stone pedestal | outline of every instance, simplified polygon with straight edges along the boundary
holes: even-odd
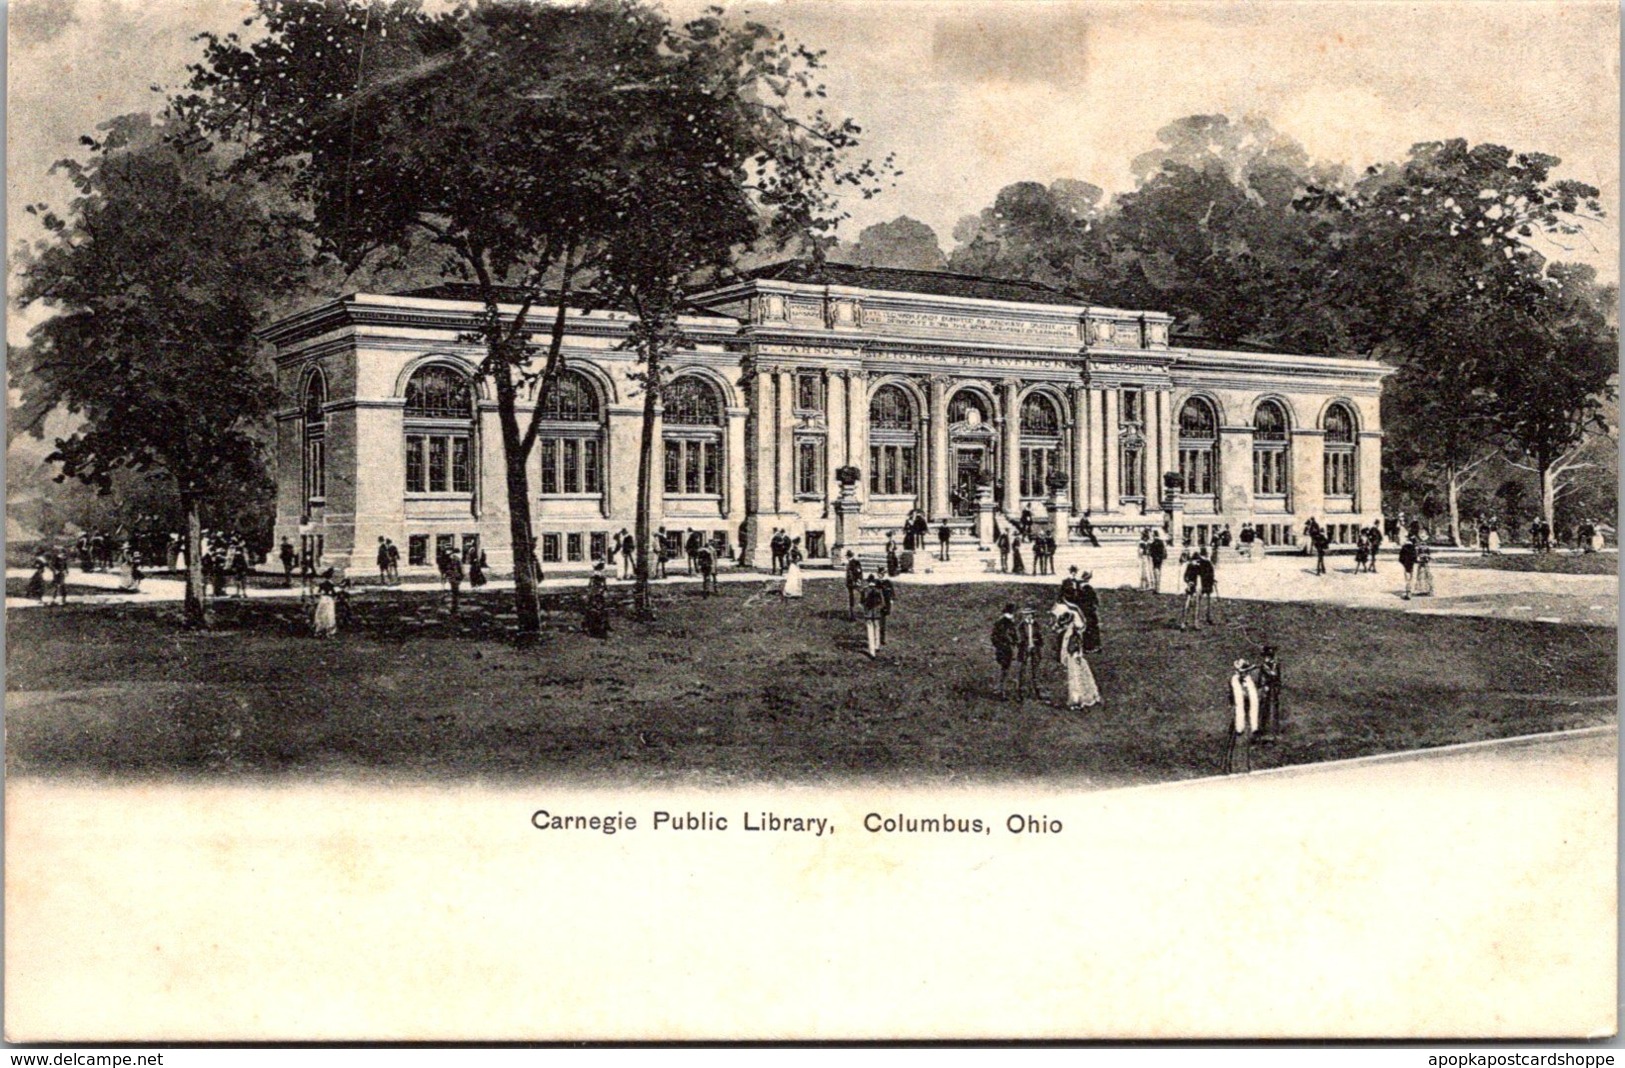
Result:
[[[995,509],[993,489],[991,485],[977,486],[975,503],[976,515],[976,530],[979,546],[984,550],[994,545],[994,519]]]
[[[1163,509],[1166,513],[1169,537],[1169,556],[1176,559],[1183,546],[1183,503],[1178,494],[1172,491],[1165,491]]]
[[[1068,491],[1064,488],[1052,490],[1046,502],[1051,522],[1051,533],[1056,545],[1064,547],[1070,543],[1071,506]]]
[[[855,485],[844,485],[841,490],[841,494],[832,504],[835,516],[835,530],[831,558],[839,564],[843,560],[846,549],[857,550],[860,532],[860,517],[862,505],[855,495]]]

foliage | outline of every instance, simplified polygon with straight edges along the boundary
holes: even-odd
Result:
[[[907,216],[900,216],[894,220],[865,227],[851,246],[831,248],[828,259],[858,265],[920,270],[944,270],[948,263],[934,230],[926,224]]]

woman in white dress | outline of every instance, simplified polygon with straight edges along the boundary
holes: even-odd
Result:
[[[135,592],[139,590],[139,580],[136,576],[136,566],[133,551],[127,550],[121,554],[119,566],[120,586],[122,590]]]
[[[1415,596],[1424,596],[1433,594],[1434,590],[1431,572],[1431,553],[1427,544],[1423,541],[1419,546],[1415,567],[1414,592]]]
[[[1143,530],[1141,536],[1138,551],[1140,570],[1139,590],[1148,591],[1153,587],[1150,551],[1150,542],[1151,534],[1149,530]]]
[[[338,627],[337,622],[336,590],[333,580],[334,571],[329,569],[324,573],[318,589],[312,617],[312,628],[315,636],[324,638],[336,636]]]
[[[803,598],[803,584],[802,571],[800,566],[802,555],[799,537],[791,546],[788,556],[788,565],[786,570],[782,594],[784,598]]]
[[[1082,613],[1070,604],[1058,603],[1051,609],[1052,627],[1058,638],[1057,647],[1059,659],[1066,675],[1068,692],[1068,711],[1080,712],[1101,702],[1101,696],[1091,669],[1084,655],[1086,623]]]

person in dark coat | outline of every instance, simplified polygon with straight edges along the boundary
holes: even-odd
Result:
[[[1079,521],[1079,532],[1080,538],[1087,539],[1093,547],[1099,548],[1100,544],[1091,521],[1090,512],[1086,510],[1082,515]]]
[[[469,584],[471,588],[478,588],[484,586],[488,580],[486,573],[488,566],[487,558],[483,548],[476,544],[469,547],[466,557]]]
[[[940,561],[947,561],[951,558],[949,549],[951,536],[951,529],[945,518],[938,529],[938,537],[940,548]]]
[[[44,573],[49,565],[49,560],[46,554],[42,552],[36,555],[33,562],[33,572],[28,581],[25,591],[25,596],[39,602],[42,606],[46,601],[47,580]]]
[[[1148,550],[1152,572],[1152,592],[1160,594],[1162,569],[1167,555],[1167,548],[1159,534],[1153,534],[1152,540]]]
[[[1011,555],[1011,574],[1026,574],[1022,552],[1023,538],[1019,533],[1011,541],[1010,551]]]
[[[604,560],[596,560],[589,579],[583,612],[583,631],[588,635],[599,639],[607,638],[610,632],[609,610],[607,604],[607,575]]]
[[[849,602],[849,619],[855,621],[857,617],[857,611],[860,593],[864,577],[861,563],[853,551],[847,550],[845,561],[845,580]]]
[[[1033,610],[1029,608],[1022,610],[1017,629],[1016,657],[1020,665],[1018,681],[1017,701],[1021,701],[1030,689],[1033,699],[1042,700],[1042,695],[1039,689],[1039,675],[1042,661],[1043,643],[1043,627],[1035,617]]]
[[[895,596],[894,585],[887,576],[876,576],[875,584],[884,599],[880,615],[879,628],[879,642],[882,647],[886,644],[886,626],[893,607]]]
[[[1312,545],[1316,556],[1316,576],[1322,576],[1326,574],[1325,555],[1329,547],[1329,539],[1324,529],[1317,527],[1314,532]]]
[[[1404,590],[1403,599],[1410,600],[1412,596],[1414,580],[1414,573],[1418,555],[1417,542],[1415,538],[1409,538],[1399,551],[1398,558],[1404,574]]]
[[[1083,571],[1074,589],[1075,604],[1085,621],[1085,627],[1083,637],[1083,652],[1092,652],[1100,650],[1103,646],[1101,631],[1098,593],[1092,585],[1092,572]]]
[[[1008,674],[1015,655],[1018,639],[1018,628],[1015,616],[1015,606],[1007,603],[1001,615],[994,623],[991,634],[991,640],[1000,672],[998,688],[998,700],[1005,700]],[[1020,687],[1020,679],[1018,675],[1018,695]]]
[[[1011,540],[1008,532],[1000,529],[995,538],[1000,557],[1000,572],[1009,572],[1010,560]]]
[[[718,566],[717,552],[712,545],[702,540],[695,558],[702,580],[702,595],[708,598],[718,592],[717,574]]]
[[[1254,668],[1260,698],[1259,703],[1260,721],[1256,739],[1261,744],[1271,744],[1281,732],[1284,726],[1281,708],[1282,671],[1275,647],[1265,646],[1262,653],[1262,659]]]
[[[279,554],[284,574],[284,588],[292,588],[292,575],[296,560],[296,553],[290,540],[284,536],[279,549]],[[385,571],[385,576],[387,579],[387,568],[380,568]]]

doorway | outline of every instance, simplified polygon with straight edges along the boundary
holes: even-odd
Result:
[[[978,478],[985,469],[987,450],[981,446],[963,447],[956,447],[955,484],[956,494],[954,511],[957,516],[973,513],[977,494]]]

